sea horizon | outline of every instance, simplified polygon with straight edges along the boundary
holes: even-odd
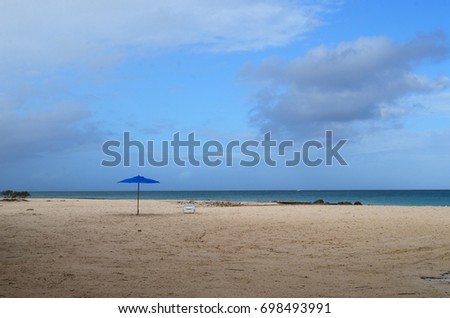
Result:
[[[354,202],[358,201],[366,205],[431,206],[450,206],[450,190],[446,189],[439,189],[435,190],[208,190],[204,191],[200,190],[192,190],[140,191],[140,200],[185,200],[238,201],[242,202],[247,201],[262,202],[285,201],[302,201],[313,202],[317,200],[323,200],[327,202],[334,203],[345,201]],[[115,191],[30,191],[30,198],[65,199],[132,199],[136,198],[136,191]]]

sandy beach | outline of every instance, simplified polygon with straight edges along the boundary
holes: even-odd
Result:
[[[246,203],[238,206],[212,206],[204,202],[196,202],[197,212],[193,214],[182,214],[182,202],[145,200],[141,202],[141,215],[135,216],[135,200],[32,199],[22,202],[1,202],[0,213],[0,297],[450,297],[450,207],[334,206],[313,206]]]

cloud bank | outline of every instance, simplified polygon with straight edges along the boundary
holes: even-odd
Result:
[[[66,98],[57,94],[50,102],[38,96],[43,93],[33,87],[45,86],[50,77],[61,78],[62,89],[67,91],[66,95],[72,93],[63,80],[72,76],[80,66],[93,66],[97,68],[113,65],[131,56],[157,54],[161,51],[185,48],[210,52],[228,52],[257,50],[289,44],[319,25],[326,8],[320,1],[313,4],[283,0],[218,1],[182,0],[152,1],[143,0],[123,1],[119,0],[75,1],[44,0],[40,1],[26,1],[5,0],[0,3],[0,133],[8,138],[2,138],[0,160],[24,157],[70,149],[100,134],[85,126],[90,114],[85,110],[88,105],[74,94],[69,106]],[[23,87],[32,87],[32,96],[23,97]]]
[[[332,129],[338,127],[348,127],[349,124],[366,121],[386,121],[406,115],[415,106],[402,103],[403,98],[418,94],[426,94],[443,90],[448,87],[449,81],[448,77],[442,76],[434,78],[416,73],[414,69],[422,63],[438,62],[448,57],[449,49],[446,37],[440,33],[420,35],[409,41],[397,43],[386,37],[362,37],[353,42],[341,43],[332,47],[320,46],[312,49],[302,56],[290,61],[274,58],[268,59],[256,65],[250,64],[244,67],[241,74],[245,79],[257,85],[258,89],[255,99],[255,106],[251,113],[251,121],[265,130],[285,131],[291,134],[311,132],[317,129]]]
[[[88,113],[83,105],[57,105],[54,109],[46,110],[24,111],[15,107],[8,102],[4,96],[0,95],[0,136],[3,136],[0,140],[0,163],[8,162],[12,160],[16,161],[24,159],[30,158],[51,152],[58,152],[98,142],[98,131],[92,126],[87,126],[82,122],[88,117]]]
[[[113,60],[132,51],[139,52],[192,46],[204,50],[225,52],[255,50],[288,44],[320,24],[321,16],[326,10],[320,1],[309,5],[286,0],[215,1],[185,0],[152,1],[140,0],[127,1],[113,0],[88,1],[84,0],[65,2],[51,0],[19,2],[12,0],[5,0],[0,7],[0,69],[10,67],[34,68],[38,66],[56,65],[78,61],[89,61],[97,59]]]

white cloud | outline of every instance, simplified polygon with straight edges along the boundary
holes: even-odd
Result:
[[[138,0],[129,1],[109,0],[89,1],[85,0],[73,1],[46,0],[38,1],[25,1],[5,0],[0,5],[0,69],[19,67],[27,69],[73,62],[120,58],[128,50],[144,51],[175,48],[182,46],[194,46],[213,51],[237,51],[262,49],[267,47],[285,45],[298,38],[308,31],[320,24],[320,16],[325,10],[319,1],[316,5],[306,5],[285,0],[215,1],[187,0],[154,1]]]
[[[223,52],[256,50],[288,44],[320,24],[320,19],[325,10],[320,2],[314,5],[306,5],[286,0],[212,1],[206,0],[169,0],[161,1],[131,0],[64,1],[56,0],[28,1],[2,0],[0,4],[0,91],[0,133],[5,137],[0,142],[1,149],[0,160],[23,157],[66,149],[73,149],[76,145],[83,144],[99,134],[91,128],[82,127],[88,122],[87,104],[80,95],[69,96],[72,88],[58,82],[61,87],[45,88],[46,83],[55,83],[54,77],[66,77],[65,71],[73,72],[72,66],[109,66],[132,54],[153,54],[163,50],[169,50],[187,47],[193,50],[218,51]],[[54,92],[59,88],[66,92]]]
[[[246,65],[241,74],[249,80],[257,83],[260,87],[256,99],[256,105],[252,113],[252,121],[266,130],[283,130],[293,132],[303,132],[318,129],[348,128],[351,123],[368,120],[382,121],[400,117],[408,113],[415,105],[404,105],[403,99],[412,95],[418,95],[441,91],[448,86],[449,80],[447,76],[432,78],[415,73],[414,68],[426,60],[437,61],[447,58],[449,51],[446,37],[439,33],[427,35],[420,35],[408,42],[396,43],[385,37],[373,37],[361,38],[351,43],[341,43],[333,47],[320,46],[311,50],[305,55],[288,62],[278,59],[269,59],[258,65]]]

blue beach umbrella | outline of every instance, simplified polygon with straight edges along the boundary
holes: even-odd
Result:
[[[137,215],[139,215],[139,202],[140,184],[143,183],[160,183],[159,181],[143,177],[139,175],[137,176],[119,181],[118,183],[137,183]]]

